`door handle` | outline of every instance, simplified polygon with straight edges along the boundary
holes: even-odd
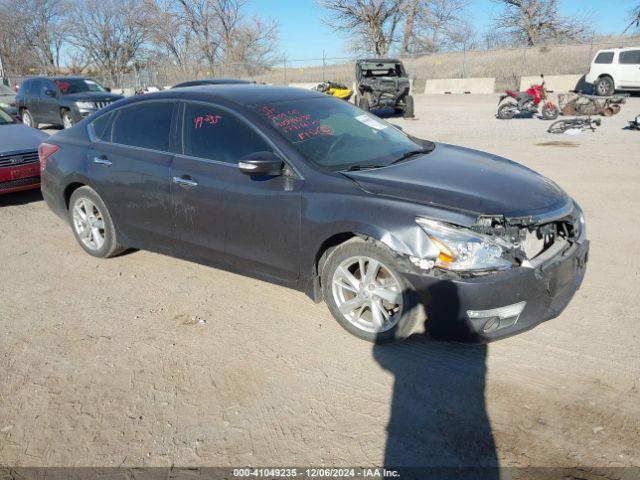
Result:
[[[194,187],[198,185],[198,182],[186,177],[173,177],[173,183],[177,184],[184,187]]]
[[[112,162],[106,158],[104,157],[94,157],[93,162],[100,165],[107,167],[112,165]]]

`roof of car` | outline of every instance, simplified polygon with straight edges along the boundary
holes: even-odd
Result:
[[[208,79],[202,79],[192,80],[181,82],[173,86],[172,88],[200,85],[210,84],[214,85],[231,84],[250,84],[255,83],[247,80],[234,78],[212,78]]]
[[[222,85],[205,85],[166,90],[143,95],[137,99],[146,99],[167,97],[192,99],[193,100],[226,100],[243,105],[249,105],[261,103],[272,103],[276,102],[312,98],[328,98],[326,94],[312,90],[290,87],[249,84],[226,84]]]
[[[635,50],[639,50],[640,46],[635,46],[637,47],[616,47],[604,49],[599,50],[598,53],[603,52],[613,52],[617,51],[619,52],[624,51]]]

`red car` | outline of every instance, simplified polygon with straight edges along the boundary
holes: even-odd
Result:
[[[0,109],[0,195],[25,190],[40,188],[40,166],[38,156],[38,146],[49,136],[45,133],[22,124],[4,110]]]

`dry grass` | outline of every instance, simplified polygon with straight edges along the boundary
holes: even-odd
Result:
[[[455,52],[403,59],[406,68],[414,80],[416,93],[423,91],[425,79],[446,78],[496,77],[496,89],[501,90],[505,88],[518,88],[520,77],[526,75],[536,75],[543,73],[549,75],[586,73],[594,55],[598,49],[617,47],[623,45],[620,40],[607,41],[590,44],[494,50],[489,51]],[[293,64],[288,66],[286,73],[286,83],[302,83],[320,82],[323,78],[323,67],[310,67]],[[327,65],[324,70],[325,79],[337,81],[351,85],[354,79],[354,62],[351,61],[339,64]],[[270,71],[256,77],[256,80],[268,83],[279,84],[285,83],[285,73],[283,68],[275,68]],[[640,45],[640,37],[624,39],[624,46]]]

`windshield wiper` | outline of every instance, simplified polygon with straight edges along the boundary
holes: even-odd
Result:
[[[385,166],[387,165],[375,164],[355,164],[351,165],[347,168],[342,171],[356,171],[369,169],[380,168]]]
[[[395,164],[401,162],[410,158],[414,156],[419,155],[430,153],[435,148],[431,147],[427,147],[429,148],[425,148],[413,150],[406,152],[400,156],[400,157],[389,163],[389,165]]]

